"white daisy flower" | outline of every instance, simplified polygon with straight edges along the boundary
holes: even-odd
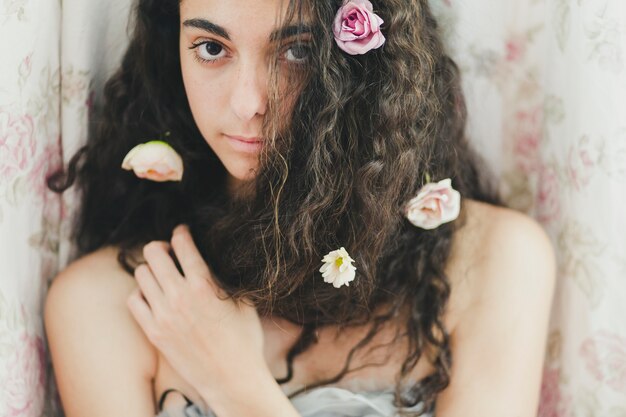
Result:
[[[339,288],[343,285],[349,286],[349,283],[355,279],[355,274],[356,268],[352,264],[354,261],[343,247],[329,253],[321,260],[325,264],[319,269],[326,283],[332,283],[335,288]]]

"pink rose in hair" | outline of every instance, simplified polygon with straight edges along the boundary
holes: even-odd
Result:
[[[373,7],[371,2],[367,0],[353,0],[345,2],[343,6],[339,9],[335,18],[333,26],[334,37],[339,47],[350,55],[355,55],[364,54],[372,49],[378,48],[384,44],[385,38],[381,32],[380,27],[384,22],[380,17],[373,12]]]
[[[437,183],[428,183],[421,188],[416,197],[410,200],[405,209],[405,214],[408,220],[415,226],[428,230],[433,229],[444,223],[449,222],[457,218],[460,212],[460,204],[461,198],[460,193],[452,188],[450,177]]]

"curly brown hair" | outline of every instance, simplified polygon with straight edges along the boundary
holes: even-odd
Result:
[[[313,32],[309,62],[298,78],[302,86],[285,129],[277,129],[281,116],[276,76],[272,77],[269,113],[263,126],[270,145],[261,154],[258,173],[245,197],[230,197],[225,186],[226,171],[195,125],[183,87],[179,56],[179,0],[139,0],[135,10],[134,32],[121,66],[105,85],[103,105],[96,112],[88,143],[72,158],[68,171],[50,179],[49,185],[61,193],[77,180],[82,202],[72,235],[82,254],[109,244],[120,247],[120,263],[132,274],[131,251],[151,240],[168,240],[175,225],[187,222],[197,245],[222,287],[235,299],[245,297],[253,302],[262,316],[276,315],[303,326],[304,332],[288,354],[288,375],[279,382],[291,380],[293,359],[315,343],[316,330],[326,325],[344,327],[371,324],[368,334],[353,347],[341,373],[314,386],[337,382],[349,372],[354,353],[368,345],[385,323],[401,321],[403,331],[396,336],[408,340],[408,354],[398,372],[395,403],[400,407],[424,402],[424,410],[433,410],[436,395],[448,385],[451,363],[448,333],[442,323],[451,288],[444,270],[450,253],[453,233],[463,224],[464,210],[458,220],[428,231],[415,228],[402,216],[402,207],[426,182],[450,177],[462,197],[502,205],[465,136],[466,111],[457,67],[444,50],[437,27],[426,0],[384,0],[374,6],[384,21],[385,46],[361,56],[350,56],[338,49],[333,39],[332,22],[341,2],[337,0],[290,0],[287,5],[287,20],[306,20]],[[168,142],[182,154],[186,169],[182,183],[144,182],[118,167],[129,149],[150,138],[162,137],[168,131]],[[343,245],[358,264],[357,278],[349,287],[335,288],[323,282],[318,271],[324,254]],[[404,386],[408,376],[425,352],[436,370],[417,386]]]

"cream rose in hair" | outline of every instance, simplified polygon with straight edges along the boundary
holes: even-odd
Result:
[[[459,215],[461,198],[460,193],[452,188],[451,183],[451,179],[447,178],[437,183],[428,183],[421,188],[417,196],[409,201],[405,209],[405,214],[408,220],[414,225],[421,228],[429,230],[456,219]]]
[[[173,181],[181,181],[183,173],[183,162],[180,156],[168,143],[161,141],[152,141],[135,146],[125,157],[122,164],[122,168],[126,170],[132,170],[138,177],[158,182]]]

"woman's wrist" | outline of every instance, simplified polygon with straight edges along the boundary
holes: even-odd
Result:
[[[273,377],[268,368],[248,368],[243,372],[237,373],[231,372],[230,376],[224,378],[218,386],[205,389],[201,394],[204,400],[215,414],[221,417],[245,417],[249,416],[254,417],[295,417],[299,414]]]

